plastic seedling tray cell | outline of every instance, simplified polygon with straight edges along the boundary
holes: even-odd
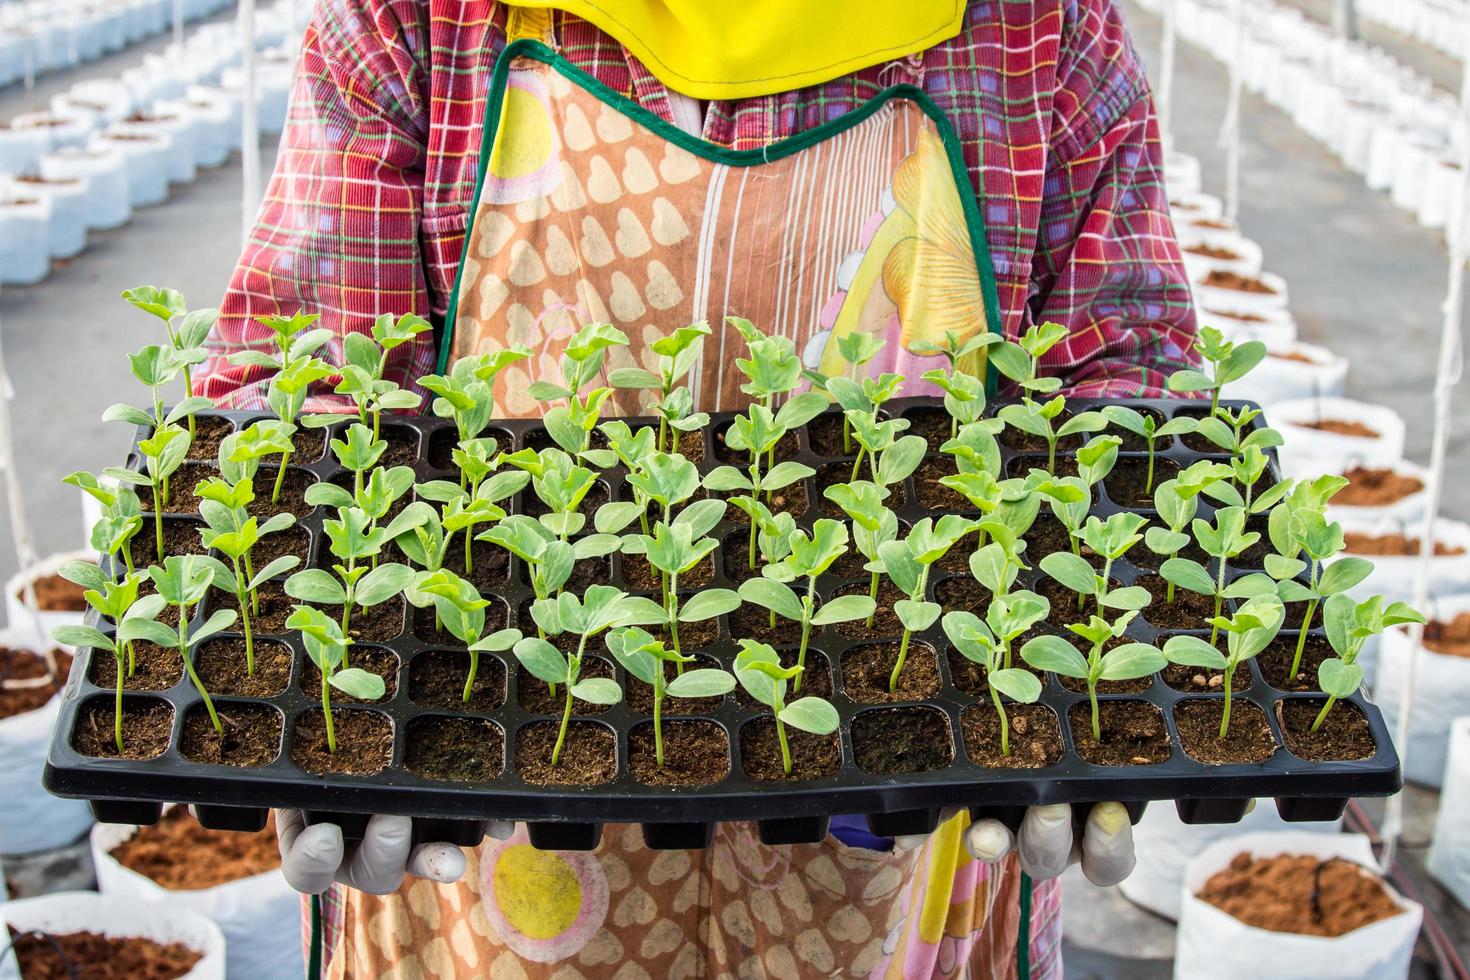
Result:
[[[1039,704],[1059,721],[1062,745],[1059,760],[1043,769],[985,768],[967,755],[960,716],[970,706],[989,702],[957,688],[940,624],[912,639],[937,653],[938,690],[922,702],[862,705],[849,696],[841,664],[849,649],[888,638],[829,626],[814,630],[809,649],[825,654],[838,715],[841,763],[831,775],[799,782],[758,781],[745,775],[740,731],[765,713],[733,692],[701,718],[723,728],[730,749],[728,777],[699,787],[653,787],[636,781],[629,765],[629,731],[647,718],[624,702],[584,719],[615,734],[617,766],[613,779],[599,786],[533,786],[517,773],[515,745],[524,727],[552,717],[522,710],[517,665],[510,655],[482,654],[482,674],[496,670],[505,680],[504,698],[496,710],[475,714],[421,706],[412,699],[408,675],[418,655],[445,647],[415,633],[411,608],[400,635],[383,643],[399,657],[399,680],[380,704],[334,708],[382,712],[395,734],[390,764],[375,775],[314,775],[291,762],[296,719],[319,708],[319,698],[299,683],[306,656],[298,636],[279,637],[293,650],[293,679],[281,694],[267,699],[224,698],[220,701],[270,703],[284,718],[281,748],[272,762],[252,770],[191,762],[179,753],[180,726],[199,696],[184,678],[168,691],[126,695],[125,703],[161,700],[173,708],[172,740],[162,755],[147,761],[92,758],[75,751],[71,738],[83,704],[112,692],[87,680],[91,650],[76,657],[43,781],[57,795],[90,799],[99,819],[135,823],[155,822],[163,802],[194,803],[210,827],[254,829],[266,807],[303,807],[309,819],[340,821],[349,835],[360,834],[368,813],[410,814],[417,820],[416,836],[475,843],[484,819],[527,821],[533,843],[548,848],[595,848],[604,822],[640,822],[652,847],[697,847],[707,844],[714,822],[753,819],[768,844],[821,840],[833,813],[867,814],[874,830],[889,834],[931,830],[944,806],[965,806],[1015,825],[1027,805],[1057,803],[1125,802],[1135,821],[1148,801],[1174,800],[1183,821],[1200,823],[1237,821],[1252,797],[1273,797],[1287,820],[1319,820],[1340,814],[1348,798],[1391,795],[1401,787],[1398,759],[1378,709],[1358,694],[1338,709],[1363,712],[1377,748],[1366,760],[1310,763],[1286,750],[1277,711],[1280,701],[1310,696],[1280,691],[1264,680],[1255,660],[1236,676],[1237,704],[1259,707],[1279,748],[1264,763],[1211,765],[1196,761],[1182,750],[1173,710],[1182,702],[1210,696],[1175,690],[1157,676],[1139,693],[1099,695],[1102,702],[1141,701],[1160,712],[1170,740],[1169,757],[1156,765],[1093,765],[1081,756],[1067,721],[1071,709],[1086,710],[1087,695],[1047,676]],[[471,783],[426,779],[405,767],[405,735],[419,717],[448,716],[488,719],[503,737],[503,769],[487,782]],[[863,715],[922,712],[937,744],[948,738],[952,762],[927,771],[885,775],[866,771],[858,764]],[[415,448],[418,479],[457,479],[430,459],[447,464],[448,421],[424,417],[394,420],[395,443]],[[524,569],[515,561],[500,593],[515,626],[535,631],[523,609],[531,593]],[[505,449],[546,443],[539,422],[500,420],[489,431]],[[936,513],[920,506],[912,477],[891,500],[904,526]],[[728,666],[738,651],[727,616],[721,616],[716,639],[701,651]],[[309,563],[324,566],[322,511],[300,518],[310,537]],[[1158,446],[1162,465],[1184,467],[1201,455],[1172,438]],[[796,457],[818,472],[841,457],[817,455],[803,429]],[[716,416],[706,430],[702,473],[720,464],[713,437],[729,416]],[[298,467],[321,481],[343,476],[331,454]],[[1130,401],[1163,417],[1198,408],[1187,401]],[[823,598],[867,583],[827,573],[817,584]],[[823,513],[815,477],[806,486],[809,505],[797,522],[807,528]],[[935,410],[935,399],[899,399],[888,406],[894,415]],[[1150,572],[1122,560],[1115,564],[1114,576],[1125,585]],[[1162,635],[1140,616],[1128,630],[1136,639],[1155,640]],[[603,475],[612,499],[623,499],[625,475],[615,470]],[[1120,508],[1100,485],[1094,513],[1104,517]],[[712,586],[735,587],[718,552]],[[623,585],[623,558],[613,557],[611,585]],[[740,528],[728,520],[711,534],[721,541]],[[1005,463],[1037,456],[1001,447]],[[259,415],[219,413],[241,427]],[[1025,573],[1017,587],[1035,585],[1039,571]],[[928,587],[931,600],[946,578],[936,574]],[[529,488],[512,503],[512,512],[525,509]],[[1082,400],[1073,410],[1097,406]]]

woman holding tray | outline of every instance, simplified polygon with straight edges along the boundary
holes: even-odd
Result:
[[[839,336],[861,329],[888,341],[871,369],[915,376],[940,363],[923,345],[990,330],[1015,338],[1032,322],[1058,321],[1072,332],[1043,363],[1076,396],[1159,396],[1167,375],[1188,362],[1195,327],[1189,291],[1169,220],[1151,99],[1116,0],[793,0],[720,4],[696,0],[532,0],[517,8],[491,0],[323,0],[306,35],[276,172],[224,303],[203,392],[230,407],[263,407],[266,374],[225,360],[268,335],[253,318],[308,309],[337,334],[368,330],[379,312],[430,314],[437,330],[393,351],[385,376],[406,386],[456,357],[524,343],[535,355],[496,379],[500,416],[537,415],[527,385],[555,368],[566,339],[586,321],[611,320],[634,339],[625,363],[647,363],[649,343],[674,326],[738,314],[793,339],[808,368],[832,372]],[[280,815],[284,873],[300,891],[329,894],[316,911],[326,976],[384,976],[1011,975],[1020,956],[1036,975],[1060,975],[1060,873],[1075,860],[1095,883],[1113,884],[1133,868],[1131,832],[1122,806],[1104,803],[1076,828],[1067,805],[1031,808],[1015,838],[1002,824],[955,815],[924,839],[879,840],[840,816],[823,844],[767,848],[747,824],[722,824],[706,851],[647,851],[636,828],[609,827],[595,852],[537,852],[504,825],[478,850],[411,842],[408,818],[375,817],[363,842],[345,847],[339,829]],[[745,354],[739,336],[719,325],[691,382],[704,411],[741,407],[730,359]],[[634,393],[620,392],[604,415],[636,414]],[[336,407],[327,387],[311,407]]]

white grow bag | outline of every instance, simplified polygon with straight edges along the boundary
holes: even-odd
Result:
[[[1464,548],[1463,554],[1433,555],[1429,558],[1428,595],[1433,596],[1447,596],[1470,592],[1470,524],[1439,517],[1434,524],[1435,541],[1449,547]],[[1374,564],[1373,572],[1349,593],[1360,601],[1373,595],[1383,595],[1390,601],[1412,601],[1419,558],[1417,553],[1412,555],[1363,555]],[[1392,520],[1361,522],[1345,519],[1340,522],[1345,533],[1354,532],[1371,535],[1400,534],[1412,540],[1420,540],[1425,529],[1423,522],[1400,523]]]
[[[31,127],[16,128],[8,125],[0,125],[0,173],[21,175],[35,172],[39,159],[49,150],[49,137],[44,131]]]
[[[54,697],[41,708],[0,720],[0,801],[0,854],[25,854],[54,849],[75,842],[93,821],[86,802],[56,798],[41,788],[40,780],[59,710],[60,698]],[[30,631],[0,630],[0,644],[14,648],[31,649],[35,646],[29,642]]]
[[[167,199],[169,187],[170,153],[168,139],[156,135],[134,138],[109,131],[94,134],[88,145],[89,149],[104,149],[120,151],[126,159],[129,204],[133,208],[159,204]]]
[[[168,909],[187,909],[205,916],[219,927],[226,941],[227,957],[226,975],[233,980],[304,976],[301,943],[289,940],[299,928],[301,912],[300,895],[287,884],[279,869],[205,889],[176,891],[164,888],[150,879],[120,864],[109,852],[138,832],[137,826],[98,823],[91,831],[91,850],[100,892],[105,896],[141,905],[156,905]]]
[[[1297,328],[1294,318],[1288,310],[1283,309],[1271,311],[1247,311],[1227,305],[1217,306],[1206,306],[1200,303],[1198,316],[1200,325],[1214,327],[1220,330],[1227,340],[1236,341],[1260,340],[1270,346],[1281,346],[1295,342],[1297,338]]]
[[[1348,369],[1348,360],[1323,347],[1301,342],[1283,344],[1267,344],[1268,356],[1246,377],[1227,386],[1224,391],[1225,397],[1256,401],[1264,407],[1292,399],[1341,395]],[[1309,359],[1303,361],[1291,357]]]
[[[1388,631],[1381,637],[1374,693],[1390,733],[1397,736],[1399,701],[1411,658],[1418,651],[1417,672],[1409,721],[1407,750],[1400,746],[1405,778],[1424,785],[1439,787],[1445,775],[1449,730],[1454,719],[1470,710],[1470,658],[1439,653],[1413,643],[1406,629],[1400,627]],[[1433,599],[1425,614],[1432,620],[1451,621],[1460,613],[1470,612],[1470,594]]]
[[[1470,906],[1470,714],[1456,719],[1451,725],[1447,763],[1443,775],[1443,788],[1435,829],[1427,859],[1428,870],[1438,882],[1454,895],[1462,906]]]
[[[189,116],[157,113],[148,113],[144,119],[128,118],[115,123],[108,131],[121,134],[152,136],[165,140],[168,145],[168,179],[175,183],[191,183],[197,178],[197,170],[194,145],[193,121]]]
[[[41,195],[24,193],[5,199],[0,199],[0,285],[30,285],[42,281],[49,272],[49,241],[51,217],[50,202]]]
[[[41,177],[54,181],[77,180],[84,181],[88,189],[84,201],[86,225],[90,229],[111,229],[127,223],[132,214],[126,157],[121,150],[106,147],[98,149],[71,149],[43,157],[40,163]]]
[[[1264,271],[1254,277],[1268,288],[1271,292],[1253,292],[1204,284],[1204,275],[1190,283],[1198,306],[1208,309],[1223,310],[1261,316],[1287,310],[1289,306],[1288,288],[1285,279],[1274,273]]]
[[[0,195],[11,198],[24,197],[37,197],[47,201],[51,210],[47,246],[51,258],[67,258],[77,255],[86,247],[90,205],[89,198],[89,183],[81,178],[61,181],[47,181],[43,178],[29,177],[24,179],[0,178]]]
[[[1269,423],[1283,435],[1284,444],[1278,451],[1287,476],[1311,477],[1322,473],[1335,473],[1355,462],[1365,465],[1391,465],[1403,457],[1406,427],[1404,420],[1398,413],[1384,406],[1338,397],[1322,397],[1281,401],[1273,406]],[[1360,423],[1378,434],[1376,438],[1346,435],[1309,428],[1310,424],[1325,420]]]
[[[18,931],[41,931],[57,934],[90,931],[117,938],[146,938],[162,944],[181,943],[204,955],[186,976],[186,980],[225,980],[225,941],[219,928],[202,915],[188,909],[160,907],[88,892],[62,892],[35,898],[12,901],[0,906],[0,917],[6,925]],[[7,972],[0,972],[0,977],[17,976],[9,949],[8,933],[0,935]],[[278,943],[291,941],[292,936],[260,936],[258,942]]]
[[[1242,276],[1255,277],[1260,274],[1263,261],[1261,245],[1235,231],[1208,228],[1194,225],[1179,235],[1181,255],[1190,281],[1195,282],[1204,278],[1212,271],[1232,272]],[[1234,253],[1234,258],[1213,257],[1190,251],[1201,246]]]
[[[1262,858],[1290,853],[1314,855],[1322,859],[1339,857],[1372,868],[1374,858],[1367,838],[1360,835],[1278,832],[1245,835],[1214,843],[1189,864],[1184,877],[1174,965],[1175,980],[1238,980],[1243,977],[1269,976],[1273,980],[1386,980],[1406,977],[1424,912],[1419,904],[1405,899],[1385,883],[1389,894],[1404,912],[1335,938],[1273,932],[1249,926],[1194,896],[1210,877],[1227,866],[1243,850]]]
[[[66,147],[82,146],[95,127],[92,115],[76,111],[63,112],[46,111],[27,113],[15,116],[10,124],[17,129],[34,129],[44,133],[47,153]]]
[[[7,622],[12,630],[18,630],[28,633],[34,632],[34,624],[38,618],[46,636],[34,639],[36,643],[48,642],[52,629],[65,625],[81,625],[85,612],[40,611],[34,615],[25,608],[22,599],[22,591],[25,584],[53,574],[67,561],[77,560],[93,562],[97,560],[97,553],[88,549],[54,554],[40,560],[29,568],[17,572],[4,583]]]

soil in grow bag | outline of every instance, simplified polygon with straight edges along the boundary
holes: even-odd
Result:
[[[43,707],[63,686],[70,671],[72,656],[58,649],[53,652],[58,671],[45,684],[32,687],[0,688],[0,719],[8,718]],[[48,670],[45,658],[29,650],[0,646],[0,677],[23,681],[28,681],[46,677]]]
[[[1344,534],[1346,554],[1369,556],[1415,556],[1420,553],[1421,545],[1420,539],[1406,536],[1398,533],[1376,534],[1349,531]],[[1433,545],[1433,554],[1436,558],[1463,555],[1466,550],[1461,546],[1449,544],[1436,540]]]
[[[1349,483],[1334,496],[1333,503],[1348,506],[1386,506],[1397,502],[1424,489],[1424,482],[1417,477],[1400,473],[1388,468],[1369,468],[1354,466],[1343,473]]]
[[[1209,877],[1196,896],[1245,924],[1269,931],[1315,936],[1336,937],[1401,913],[1403,909],[1394,902],[1377,876],[1361,866],[1341,858],[1324,859],[1308,855],[1282,855],[1261,858],[1244,851],[1233,858],[1229,866]]]
[[[80,612],[88,608],[83,596],[84,588],[54,573],[35,578],[32,583],[37,608],[42,611],[57,612]],[[15,598],[24,603],[24,587],[16,589]]]
[[[1453,656],[1470,658],[1470,613],[1460,613],[1452,620],[1447,621],[1432,619],[1424,626],[1423,637],[1423,646],[1437,653]]]
[[[175,807],[167,812],[157,824],[140,828],[135,834],[112,849],[109,854],[122,865],[169,890],[199,890],[265,873],[281,866],[272,815],[263,830],[251,833],[206,830],[182,807]]]
[[[21,976],[27,980],[102,980],[115,977],[146,977],[150,980],[174,980],[189,974],[204,955],[181,943],[162,944],[142,937],[111,937],[89,932],[67,933],[63,934],[23,932],[11,928],[11,943]]]

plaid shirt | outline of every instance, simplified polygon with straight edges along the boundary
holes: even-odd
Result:
[[[1075,394],[1094,396],[1158,395],[1166,374],[1189,361],[1195,323],[1191,296],[1168,214],[1157,125],[1143,70],[1126,31],[1118,0],[972,0],[959,35],[915,57],[784,94],[710,103],[704,137],[736,149],[757,148],[848,113],[894,82],[915,81],[946,112],[961,141],[971,181],[980,196],[1006,334],[1013,338],[1034,322],[1053,320],[1069,326],[1072,336],[1049,353],[1043,365]],[[505,42],[506,8],[492,0],[322,0],[306,36],[275,173],[222,307],[202,392],[234,407],[260,407],[265,394],[261,370],[227,364],[225,354],[265,343],[270,333],[252,318],[306,308],[333,332],[367,331],[377,313],[417,311],[441,320],[450,301],[474,189],[490,73]],[[660,81],[610,37],[586,22],[558,13],[554,28],[563,56],[614,90],[670,120],[669,96]],[[386,376],[406,386],[435,367],[434,341],[425,335],[394,352]]]

